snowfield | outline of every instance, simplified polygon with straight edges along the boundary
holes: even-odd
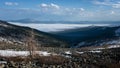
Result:
[[[6,50],[0,50],[0,56],[4,56],[8,57],[13,56],[28,56],[29,54],[29,52],[27,51],[18,51]],[[36,51],[36,53],[37,53],[41,56],[49,56],[52,54],[47,52],[47,51]],[[56,54],[54,54],[51,55],[55,55]]]
[[[75,51],[75,52],[71,52],[71,51],[64,51],[64,53],[65,55],[62,56],[65,56],[66,57],[66,56],[69,57],[69,55],[75,54],[73,53],[84,54],[85,52],[91,52],[91,53],[101,53],[103,49],[104,50],[104,49],[111,49],[111,48],[120,48],[120,45],[110,45],[104,48],[104,47],[97,47],[97,48],[93,48],[93,49],[91,49],[90,51]],[[0,50],[0,56],[11,57],[12,56],[15,57],[15,56],[23,56],[24,57],[24,56],[28,56],[29,55],[29,51],[13,51],[13,50]],[[57,53],[54,53],[52,52],[52,53],[50,53],[46,51],[35,51],[37,54],[39,54],[40,56],[62,55],[62,54],[57,54]],[[67,55],[68,55],[68,56]]]

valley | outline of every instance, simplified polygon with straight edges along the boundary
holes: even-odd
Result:
[[[0,68],[120,68],[120,0],[0,0]]]
[[[48,68],[46,67],[53,68],[119,68],[120,64],[120,52],[119,33],[119,26],[112,27],[104,26],[92,26],[81,28],[64,30],[64,31],[49,33],[41,31],[28,27],[21,26],[8,23],[5,21],[0,21],[0,64],[1,68]]]

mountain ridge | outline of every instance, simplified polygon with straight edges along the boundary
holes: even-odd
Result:
[[[56,34],[58,38],[66,41],[70,44],[71,47],[78,47],[91,46],[98,45],[98,46],[102,44],[103,42],[107,42],[106,43],[111,40],[113,40],[120,39],[118,38],[120,37],[115,34],[120,34],[120,32],[116,32],[118,33],[115,32],[120,28],[120,26],[108,27],[110,26],[91,26],[89,27],[79,28],[73,29],[69,29],[67,30],[54,33],[55,34]],[[84,41],[84,45],[83,43]]]
[[[119,28],[120,30],[120,26],[115,26],[111,27],[107,26],[91,26],[87,27],[71,29],[68,29],[63,31],[48,33],[44,32],[34,29],[33,30],[35,35],[35,39],[33,40],[36,40],[38,45],[40,46],[51,47],[61,47],[76,48],[90,46],[94,46],[107,45],[108,43],[113,44],[109,42],[111,41],[118,40],[119,40],[120,33]],[[29,36],[30,38],[30,33],[32,30],[32,28],[21,26],[15,25],[8,23],[5,21],[0,21],[0,35],[1,39],[8,39],[16,41],[16,40],[20,42],[21,44],[21,42],[25,42],[25,41]]]
[[[66,47],[66,43],[54,37],[52,37],[52,34],[47,33],[40,31],[39,31],[35,29],[29,27],[26,27],[15,25],[8,23],[5,21],[0,20],[0,37],[3,38],[8,39],[12,41],[14,40],[15,41],[19,41],[23,43],[27,41],[28,40],[30,40],[28,38],[32,35],[30,34],[32,30],[33,29],[34,35],[35,35],[35,39],[33,39],[37,42],[38,46],[42,46],[45,47],[43,46],[48,47],[59,47],[63,46]]]

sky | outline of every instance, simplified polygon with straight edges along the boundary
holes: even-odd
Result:
[[[14,20],[25,19],[29,19],[43,21],[120,21],[120,0],[0,0],[0,19],[3,20]]]

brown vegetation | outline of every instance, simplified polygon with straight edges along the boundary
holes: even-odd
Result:
[[[63,58],[65,57],[57,56],[41,56],[37,59],[40,61],[38,62],[42,64],[53,65],[57,65],[55,64],[59,65],[57,64],[63,64],[68,61],[66,60],[68,59]]]

